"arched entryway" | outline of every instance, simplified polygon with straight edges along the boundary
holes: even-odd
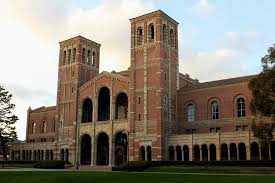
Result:
[[[214,144],[210,144],[209,149],[210,157],[210,161],[216,161],[216,145]]]
[[[186,145],[184,145],[183,148],[183,155],[184,161],[189,161],[189,147]]]
[[[110,90],[106,87],[105,86],[101,88],[99,92],[98,99],[98,121],[105,121],[110,120]]]
[[[193,150],[193,161],[200,161],[200,149],[199,145],[194,145]]]
[[[151,146],[147,146],[146,150],[147,154],[147,161],[151,161],[152,159],[152,153]]]
[[[91,163],[91,138],[88,134],[84,134],[81,139],[81,150],[80,163],[83,165],[90,165]]]
[[[124,93],[120,93],[117,95],[116,102],[116,109],[115,118],[118,119],[126,119],[128,114],[128,98],[126,94]]]
[[[97,138],[97,165],[108,165],[109,163],[109,139],[107,134],[105,133],[100,133]]]
[[[82,123],[88,122],[92,122],[93,120],[93,104],[91,99],[87,98],[83,101],[82,112]]]
[[[182,160],[182,153],[181,146],[176,146],[176,160]]]
[[[221,147],[221,160],[228,160],[228,145],[226,144],[222,144]]]
[[[261,160],[269,160],[269,148],[268,143],[265,143],[261,144]]]
[[[139,150],[140,154],[140,159],[141,161],[145,161],[145,150],[144,146],[141,146]]]
[[[246,147],[244,143],[240,143],[238,148],[239,150],[239,160],[246,160],[247,159],[246,154]]]
[[[230,146],[230,160],[237,160],[237,147],[235,143],[231,143]]]
[[[120,165],[121,165],[127,161],[127,157],[128,141],[127,136],[126,134],[122,132],[118,132],[115,137],[115,165],[119,166]]]
[[[61,149],[60,154],[60,160],[64,161],[65,159],[64,153],[65,155],[64,149]]]
[[[252,142],[254,143],[251,143],[250,151],[251,153],[250,152],[251,156],[251,160],[259,160],[259,146],[257,142]]]
[[[201,146],[202,156],[202,161],[208,161],[208,149],[206,144],[204,144]]]
[[[275,160],[275,141],[271,142],[271,146],[270,144],[271,150],[271,160]]]
[[[169,150],[168,148],[169,154],[169,160],[175,160],[174,153],[174,147],[173,146],[169,146]]]

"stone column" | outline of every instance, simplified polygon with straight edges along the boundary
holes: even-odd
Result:
[[[198,161],[202,161],[202,149],[200,147],[200,160]]]
[[[91,166],[94,166],[94,149],[95,151],[94,143],[94,139],[95,138],[91,137]],[[80,149],[81,149],[81,148],[80,147]]]
[[[259,160],[262,160],[261,151],[261,145],[259,145]]]
[[[98,98],[96,97],[94,97],[94,100],[93,105],[94,103],[93,108],[93,120],[94,122],[99,120],[97,119],[98,109]]]
[[[246,156],[247,160],[251,160],[250,146],[248,146],[250,145],[246,146]]]
[[[269,154],[269,160],[271,160],[272,159],[271,154],[271,148],[270,144],[268,144]]]
[[[109,166],[112,166],[112,156],[113,152],[112,154],[113,150],[113,139],[111,134],[109,142]]]
[[[220,147],[217,147],[216,150],[216,160],[220,161],[221,158]]]
[[[231,160],[230,149],[230,147],[228,147],[228,160]]]
[[[181,152],[182,154],[182,160],[184,161],[185,160],[184,157],[184,150],[183,148]]]
[[[237,152],[237,160],[239,160],[239,148],[236,144],[237,148],[236,146]]]
[[[177,160],[177,151],[175,147],[174,150],[174,160]]]
[[[189,160],[192,161],[193,161],[193,149],[191,147],[189,150]]]

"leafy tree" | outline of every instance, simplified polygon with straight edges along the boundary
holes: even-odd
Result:
[[[275,61],[275,43],[272,48],[271,46],[268,50],[268,54],[264,56],[261,60],[262,64],[264,70],[272,68],[273,65],[274,67]]]
[[[254,137],[258,138],[259,141],[261,145],[266,144],[264,143],[270,144],[273,138],[273,133],[272,135],[273,130],[272,128],[264,123],[263,120],[260,120],[259,124],[258,122],[257,124],[255,120],[253,120],[252,126],[252,130]]]
[[[4,159],[7,160],[6,146],[8,142],[13,142],[11,141],[17,140],[17,134],[15,130],[15,126],[14,125],[18,118],[16,115],[12,114],[12,110],[14,109],[15,105],[11,103],[12,95],[1,86],[0,87],[0,144],[2,151]]]

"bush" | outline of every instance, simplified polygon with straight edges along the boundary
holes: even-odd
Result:
[[[0,161],[0,164],[4,164],[2,163],[7,164],[34,164],[38,161],[32,160],[9,160],[7,161]]]
[[[113,167],[112,171],[127,171],[125,170],[132,171],[143,171],[148,168],[150,167],[163,166],[229,166],[248,167],[275,167],[275,161],[246,160],[242,161],[132,161],[131,160],[129,169],[128,170],[127,164],[117,167]]]
[[[66,163],[65,161],[61,161],[57,160],[58,161],[53,160],[55,161],[43,160],[45,161],[37,161],[34,165],[33,167],[35,168],[50,169],[64,169],[64,167]]]

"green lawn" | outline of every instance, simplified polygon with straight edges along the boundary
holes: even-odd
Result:
[[[189,166],[164,166],[162,167],[152,167],[146,170],[148,172],[169,172],[188,173],[206,173],[225,174],[274,174],[275,170],[275,167],[219,167],[215,166],[215,167],[192,166],[188,167]]]
[[[181,175],[154,173],[134,173],[102,172],[88,172],[80,171],[78,172],[74,171],[71,172],[0,172],[0,178],[1,182],[18,183],[68,183],[81,182],[104,183],[147,183],[145,182],[154,183],[200,183],[198,182],[206,183],[211,182],[230,183],[234,182],[235,183],[239,182],[244,183],[275,182],[275,176],[214,176],[206,175],[208,176],[198,175]]]

